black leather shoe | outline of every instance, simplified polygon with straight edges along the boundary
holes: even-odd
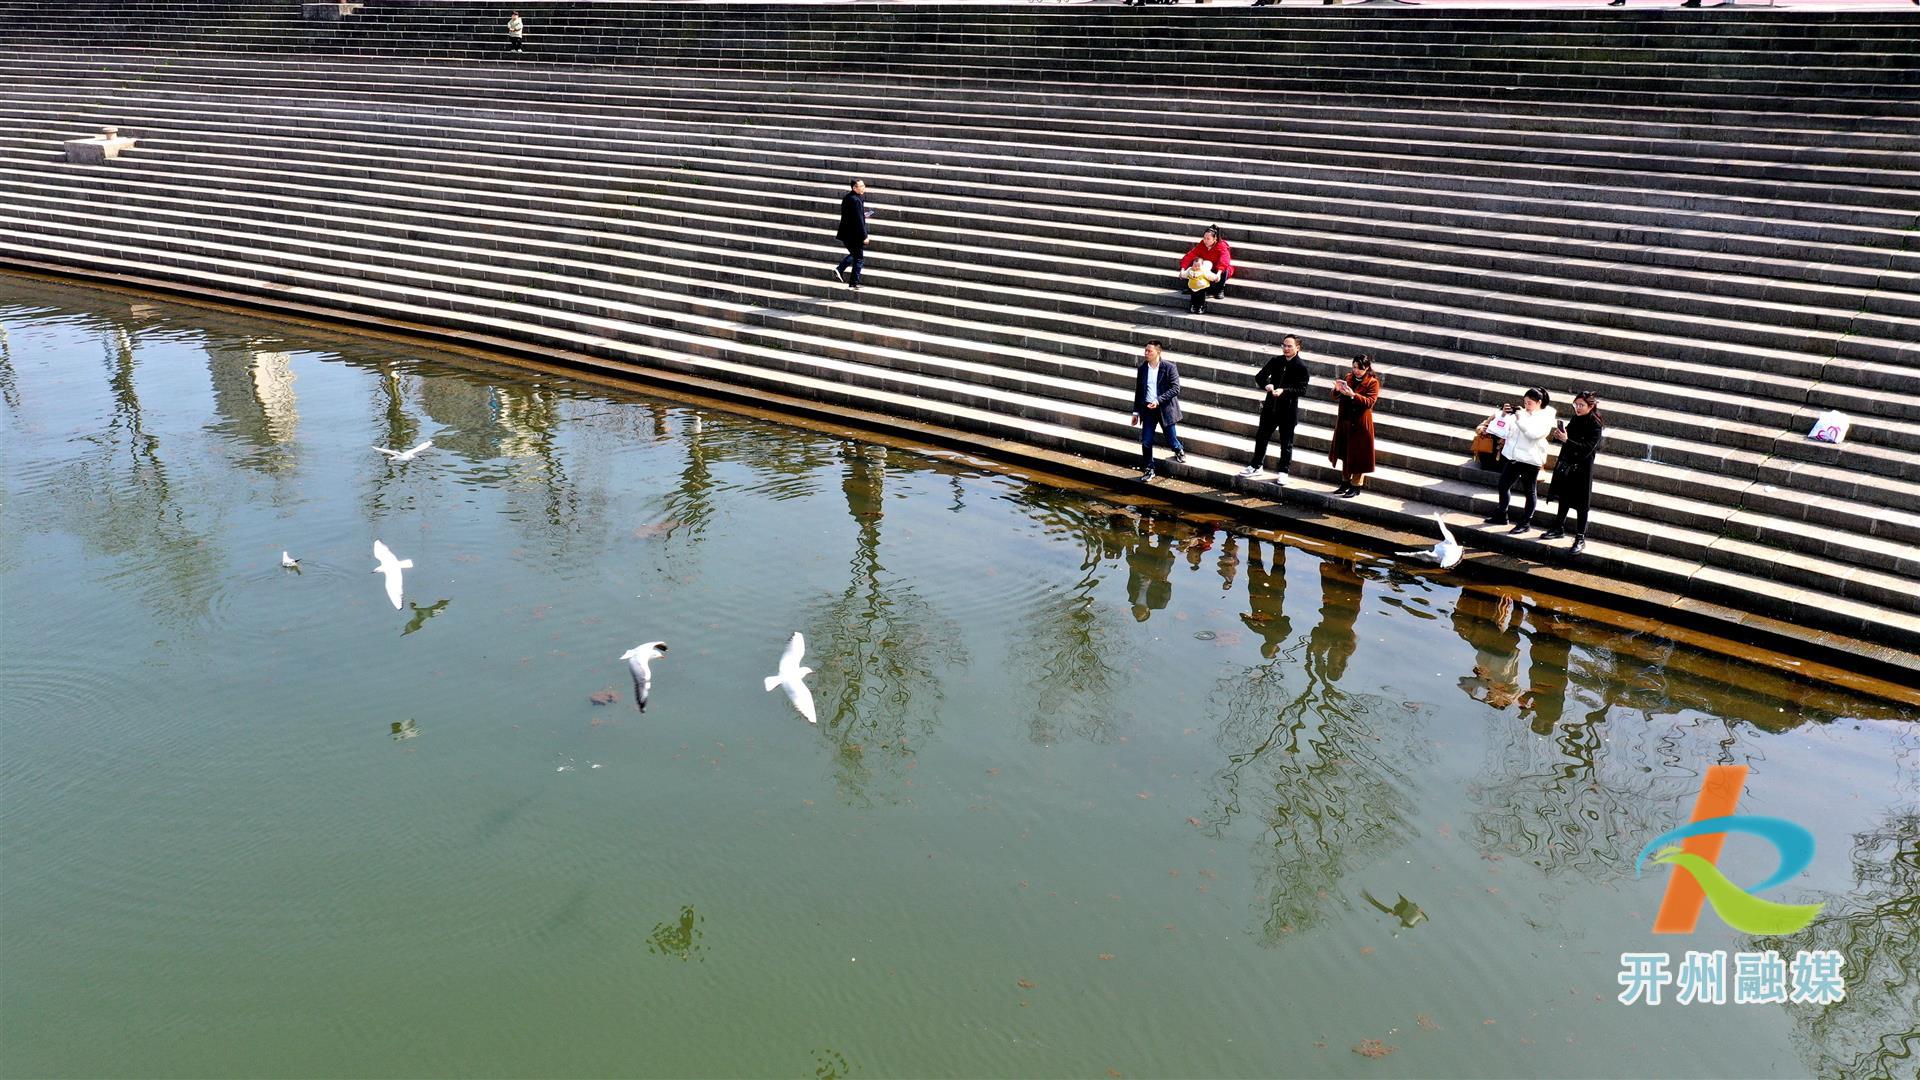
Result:
[[[1360,488],[1349,487],[1338,493],[1338,497],[1345,499],[1355,498],[1360,492]]]
[[[1530,530],[1530,526],[1523,523],[1514,526],[1508,530],[1508,534],[1517,536],[1527,534]]]
[[[1543,541],[1550,541],[1560,539],[1565,535],[1563,531],[1559,529],[1554,529],[1542,534],[1539,538]]]
[[[1507,519],[1503,515],[1499,516],[1490,516],[1482,520],[1484,524],[1490,526],[1501,526],[1507,524]]]
[[[1569,549],[1569,555],[1577,555],[1583,551],[1586,542],[1584,536],[1576,535]]]

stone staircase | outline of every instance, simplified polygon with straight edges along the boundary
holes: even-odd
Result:
[[[1909,15],[1676,12],[1090,8],[582,3],[522,5],[530,53],[501,56],[502,5],[373,2],[340,23],[303,23],[297,2],[184,0],[169,4],[0,2],[0,262],[111,272],[434,326],[916,419],[1125,466],[1138,455],[1125,410],[1140,342],[1163,336],[1186,377],[1186,481],[1228,487],[1249,453],[1256,402],[1248,377],[1288,331],[1304,334],[1320,388],[1345,356],[1371,351],[1387,380],[1378,418],[1382,471],[1341,512],[1383,521],[1488,512],[1491,480],[1464,453],[1470,426],[1525,385],[1600,392],[1610,420],[1585,569],[1920,651],[1920,18]],[[1209,222],[1226,227],[1241,267],[1232,298],[1189,317],[1171,285],[1174,259]],[[877,215],[866,291],[850,295],[833,280],[835,202],[851,174],[866,176]],[[1288,502],[1310,508],[1324,499],[1331,396],[1307,404]],[[58,142],[111,123],[141,143],[110,166],[67,165]],[[1816,414],[1832,406],[1853,416],[1851,441],[1835,448],[1803,439]],[[1479,534],[1476,544],[1545,559],[1541,545]]]

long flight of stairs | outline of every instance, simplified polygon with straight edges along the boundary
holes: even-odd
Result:
[[[437,326],[923,420],[1126,465],[1139,453],[1126,419],[1133,361],[1146,337],[1165,337],[1185,376],[1187,480],[1229,486],[1249,453],[1256,400],[1249,376],[1289,331],[1305,335],[1319,387],[1348,355],[1371,352],[1385,375],[1378,475],[1351,512],[1388,521],[1445,509],[1461,522],[1492,507],[1489,478],[1464,453],[1470,426],[1525,385],[1600,392],[1610,420],[1585,566],[1693,596],[1920,651],[1920,17],[1905,13],[1275,9],[577,3],[522,3],[529,53],[502,54],[505,5],[373,0],[339,23],[306,22],[288,0],[0,0],[0,262],[123,274]],[[1208,223],[1226,228],[1241,267],[1231,298],[1192,318],[1174,289],[1173,261]],[[865,291],[851,296],[831,276],[838,195],[858,173],[878,211]],[[1319,391],[1305,409],[1291,502],[1322,499],[1333,398]],[[67,165],[59,143],[109,124],[140,144],[109,166]],[[1804,437],[1828,407],[1853,417],[1850,441],[1830,447]],[[1540,546],[1493,535],[1481,544],[1545,557]]]

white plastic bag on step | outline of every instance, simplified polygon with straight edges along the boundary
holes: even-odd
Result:
[[[1837,444],[1844,441],[1850,428],[1850,421],[1845,414],[1837,410],[1827,410],[1818,417],[1808,435],[1811,440]]]

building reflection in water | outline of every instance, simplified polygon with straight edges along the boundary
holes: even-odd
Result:
[[[299,418],[291,354],[253,341],[210,341],[206,348],[214,409],[220,420],[207,429],[255,450],[241,459],[244,465],[269,473],[289,471],[295,463],[292,455],[286,452],[296,437]]]
[[[1321,587],[1320,615],[1304,641],[1304,663],[1293,662],[1297,648],[1284,608],[1286,560],[1277,544],[1270,549],[1271,565],[1263,565],[1258,540],[1248,544],[1249,613],[1242,620],[1261,637],[1263,662],[1220,681],[1210,704],[1222,719],[1215,738],[1228,763],[1217,775],[1206,825],[1218,835],[1243,813],[1263,822],[1254,858],[1260,893],[1255,938],[1274,947],[1318,925],[1329,913],[1352,908],[1358,893],[1344,882],[1351,868],[1367,865],[1411,834],[1410,772],[1426,760],[1423,715],[1377,694],[1348,691],[1339,686],[1357,650],[1356,627],[1362,611],[1366,579],[1351,561],[1322,557],[1317,568]]]

